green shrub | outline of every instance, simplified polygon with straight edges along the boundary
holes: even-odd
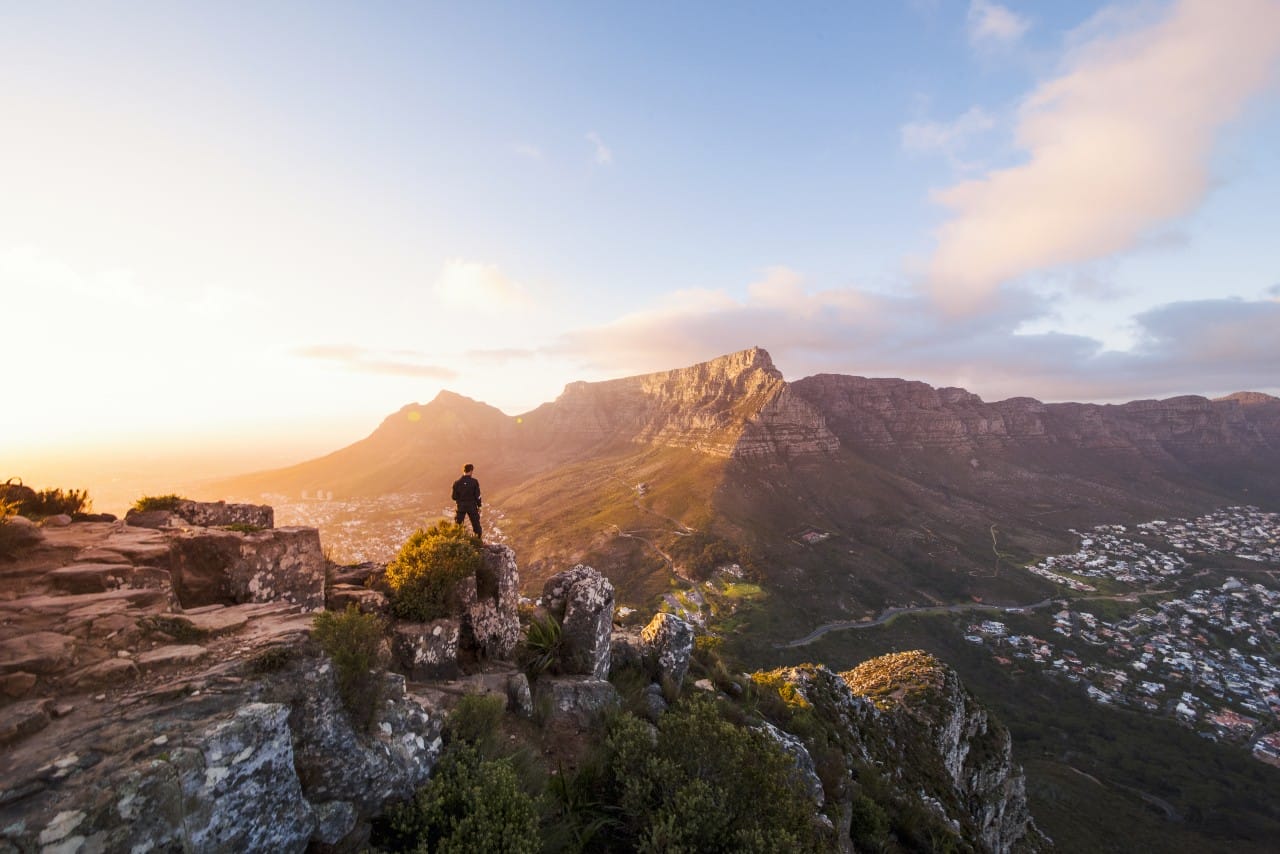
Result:
[[[491,755],[496,745],[498,731],[506,706],[505,698],[496,695],[468,694],[462,697],[446,719],[444,732],[450,743],[462,743],[473,747],[486,756]]]
[[[381,702],[383,681],[381,672],[374,671],[382,665],[382,646],[385,629],[384,621],[376,615],[362,613],[354,604],[349,604],[343,613],[325,611],[316,615],[313,624],[313,636],[334,662],[339,695],[357,729],[368,729]]]
[[[389,838],[377,841],[393,850],[415,850],[443,854],[473,854],[478,851],[508,854],[533,854],[541,849],[535,801],[519,787],[516,774],[507,760],[484,760],[474,748],[459,745],[445,752],[429,781],[409,803],[393,807],[388,812]]]
[[[133,504],[132,509],[140,512],[157,511],[175,511],[180,503],[189,499],[175,494],[167,494],[158,496],[144,496],[140,498]]]
[[[421,621],[429,621],[449,614],[455,589],[460,581],[470,575],[474,575],[483,567],[483,554],[477,540],[461,526],[442,520],[425,531],[420,529],[410,536],[395,559],[386,568],[386,579],[392,593],[391,602],[392,611],[397,617]]]
[[[890,820],[884,809],[873,800],[863,794],[857,794],[851,804],[851,815],[850,836],[858,851],[878,852],[884,850],[889,838]]]
[[[699,694],[676,705],[661,718],[655,740],[652,728],[629,714],[615,718],[605,743],[609,757],[608,792],[622,818],[615,847],[649,851],[737,852],[814,851],[820,848],[813,821],[815,808],[794,779],[794,762],[772,738],[760,731],[739,727],[723,719],[711,699]]]
[[[526,624],[521,648],[518,653],[518,657],[527,672],[533,677],[555,669],[563,648],[563,640],[560,622],[551,614],[542,615],[532,614]]]
[[[18,497],[6,496],[16,513],[30,519],[36,520],[62,514],[69,515],[85,512],[91,508],[92,503],[86,490],[53,488],[35,491],[21,488],[20,484],[11,490],[5,490]]]

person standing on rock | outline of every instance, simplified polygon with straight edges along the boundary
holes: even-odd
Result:
[[[455,524],[461,524],[464,518],[469,518],[474,532],[477,539],[482,536],[479,510],[482,504],[479,482],[471,475],[475,467],[469,463],[463,466],[463,474],[452,486],[452,498],[456,503],[457,509],[455,519]]]

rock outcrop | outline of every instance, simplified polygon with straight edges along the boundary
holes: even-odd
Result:
[[[557,666],[561,673],[588,675],[596,679],[605,679],[609,675],[614,597],[614,586],[593,567],[577,565],[548,579],[544,585],[542,603],[547,612],[559,622],[563,649]]]
[[[174,590],[184,607],[253,602],[284,601],[310,611],[324,608],[324,578],[325,562],[318,532],[315,528],[288,527],[245,533],[200,528],[184,530],[173,537],[171,562]]]
[[[8,585],[0,602],[0,758],[0,850],[358,850],[372,819],[391,800],[403,800],[425,781],[439,751],[440,715],[406,692],[404,677],[388,673],[370,734],[355,731],[338,698],[332,665],[307,640],[313,620],[308,601],[291,601],[286,583],[258,589],[264,597],[278,592],[275,601],[183,608],[169,584],[170,548],[184,533],[86,522],[48,530],[45,543],[6,567]],[[290,573],[289,550],[261,546],[280,542],[281,531],[219,534],[242,540],[264,572],[278,579]]]
[[[660,612],[642,629],[640,637],[641,655],[644,664],[659,681],[669,680],[676,688],[681,685],[688,670],[694,646],[694,630],[689,623],[669,613]]]

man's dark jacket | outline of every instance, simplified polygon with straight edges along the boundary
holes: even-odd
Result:
[[[453,484],[452,491],[452,499],[460,506],[469,506],[480,507],[482,503],[479,482],[470,475],[464,475]]]

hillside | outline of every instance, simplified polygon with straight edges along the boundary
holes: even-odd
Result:
[[[1014,568],[1034,556],[1071,548],[1070,527],[1200,511],[1230,503],[1280,502],[1280,399],[1243,392],[1216,401],[1192,396],[1115,405],[1045,404],[1027,397],[989,403],[964,390],[910,381],[824,374],[788,383],[763,349],[753,348],[686,368],[598,383],[571,383],[557,399],[519,417],[445,391],[427,405],[405,406],[363,441],[306,464],[217,483],[210,491],[246,498],[324,490],[341,499],[409,491],[425,495],[422,507],[443,506],[460,462],[477,463],[489,507],[501,514],[502,532],[527,559],[529,583],[582,559],[604,568],[628,602],[648,606],[681,574],[690,538],[728,554],[748,555],[771,598],[769,623],[788,633],[802,623],[868,615],[886,606],[986,599],[1023,603],[1044,597],[1045,584]]]

